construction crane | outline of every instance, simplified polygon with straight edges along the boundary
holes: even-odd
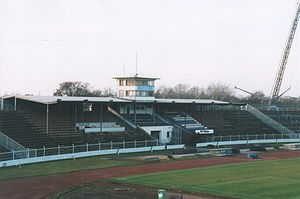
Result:
[[[283,79],[284,73],[288,59],[290,51],[299,21],[300,11],[300,2],[298,2],[297,5],[297,10],[295,16],[293,20],[292,26],[289,32],[288,39],[282,55],[277,73],[274,82],[272,89],[270,98],[266,99],[270,102],[270,105],[274,105],[279,98],[291,89],[291,87],[284,91],[283,93],[279,94],[281,85]],[[239,90],[248,94],[253,95],[253,93],[239,87],[235,86],[235,89]]]
[[[251,92],[241,88],[237,86],[234,87],[234,88],[241,91],[246,93],[252,96],[253,95],[255,94]]]
[[[300,12],[300,2],[298,2],[297,5],[297,10],[295,16],[293,20],[292,26],[289,32],[288,38],[280,61],[279,66],[275,79],[272,89],[270,99],[271,104],[275,104],[279,97],[280,97],[289,90],[289,89],[284,92],[285,93],[279,94],[284,74],[288,59],[291,48],[294,38],[298,24],[299,20]]]

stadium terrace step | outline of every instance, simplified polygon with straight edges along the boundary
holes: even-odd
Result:
[[[75,123],[87,123],[100,122],[100,113],[89,113],[79,114],[75,117],[73,112],[64,112],[50,113],[48,120],[48,135],[46,132],[46,114],[38,112],[0,112],[0,129],[13,139],[14,139],[24,146],[30,148],[52,147],[59,145],[69,145],[81,143],[92,143],[129,140],[149,140],[154,139],[140,130],[132,129],[126,126],[126,132],[102,133],[93,133],[93,135],[89,135],[84,133],[80,133],[75,127]],[[113,122],[118,125],[121,126],[125,123],[108,111],[103,111],[102,118],[102,122]]]
[[[161,113],[166,119],[171,121],[175,123],[177,125],[188,130],[194,131],[195,130],[203,130],[208,128],[204,125],[198,122],[199,121],[190,115],[182,111],[181,112],[171,111],[166,111],[168,112]]]
[[[267,115],[284,126],[296,133],[299,133],[300,131],[300,111],[283,111],[285,112],[279,111],[281,112],[275,111],[263,111],[263,113]]]
[[[187,114],[189,114],[199,121],[204,125],[210,128],[214,129],[214,135],[242,134],[254,134],[258,133],[273,134],[273,133],[278,134],[278,132],[272,128],[262,122],[256,118],[246,111],[240,110],[211,110],[209,111],[192,111]]]

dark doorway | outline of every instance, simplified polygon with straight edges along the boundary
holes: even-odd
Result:
[[[130,112],[130,107],[127,107],[127,113],[129,116]]]
[[[159,140],[160,131],[151,131],[151,136],[154,138]]]

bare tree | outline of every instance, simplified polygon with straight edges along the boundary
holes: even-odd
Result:
[[[255,92],[251,95],[250,96],[243,99],[242,100],[250,104],[266,104],[268,100],[268,99],[262,91],[257,91]]]
[[[178,84],[174,87],[174,91],[176,95],[176,98],[187,98],[188,96],[188,92],[190,88],[190,85],[186,84]]]
[[[207,99],[209,97],[206,94],[206,92],[204,88],[200,88],[200,87],[195,86],[189,89],[187,95],[188,93],[188,97],[187,98],[203,99]]]
[[[102,96],[108,97],[112,97],[116,95],[116,93],[114,92],[112,88],[108,87],[109,88],[105,88],[102,93]]]
[[[206,95],[212,99],[226,101],[234,101],[237,99],[235,95],[235,91],[228,85],[224,83],[212,83],[207,87],[206,91]]]
[[[98,89],[93,91],[92,92],[92,96],[94,97],[98,97],[103,96],[103,91]]]
[[[176,86],[172,87],[163,86],[159,86],[155,94],[156,97],[159,98],[184,98],[188,99],[201,98],[207,98],[206,94],[205,93],[205,89],[198,87],[191,87],[190,85],[186,84],[177,84]]]
[[[58,89],[52,94],[55,96],[79,96],[98,97],[102,97],[115,96],[115,95],[114,91],[110,88],[106,88],[103,90],[98,90],[100,89],[93,90],[90,85],[89,83],[77,81],[73,82],[69,81],[68,82],[64,82],[60,84]]]
[[[78,81],[73,82],[69,81],[67,81],[60,84],[58,89],[52,94],[55,96],[92,96],[90,85],[89,83],[83,82],[85,83]]]
[[[155,94],[155,97],[160,98],[175,98],[176,94],[173,88],[164,86],[159,86]]]

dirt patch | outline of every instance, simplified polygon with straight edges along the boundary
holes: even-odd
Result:
[[[157,194],[158,189],[151,187],[141,186],[137,185],[123,184],[109,182],[103,181],[99,181],[95,183],[78,186],[63,193],[57,194],[56,197],[57,199],[61,198],[66,199],[80,199],[84,198],[95,199],[138,199],[142,198],[145,199],[152,199],[157,198]],[[192,195],[186,192],[182,192],[167,190],[167,199],[221,199],[221,197],[217,197],[204,194],[198,194]]]
[[[110,183],[102,181],[98,181],[100,182],[78,186],[74,188],[63,193],[57,195],[57,198],[70,199],[80,199],[84,198],[95,199],[130,199],[128,198],[137,199],[141,199],[139,198],[148,199],[152,199],[156,197],[156,194],[155,190],[143,187],[144,188],[133,186],[132,186],[121,184]]]
[[[169,160],[168,156],[164,155],[159,155],[160,154],[156,155],[152,155],[144,156],[139,156],[124,158],[120,158],[118,159],[125,160],[133,160],[150,162],[153,161],[165,160]]]
[[[3,181],[0,182],[0,198],[11,199],[21,198],[24,199],[36,199],[45,198],[50,195],[65,189],[79,185],[94,182],[98,180],[110,178],[130,176],[133,175],[150,173],[183,169],[224,164],[264,160],[272,160],[286,158],[291,158],[300,157],[300,151],[286,151],[282,152],[274,152],[260,153],[260,159],[247,159],[245,155],[226,157],[219,157],[203,159],[182,160],[158,163],[152,163],[148,164],[109,168],[75,172],[65,174],[36,177],[16,179]]]

